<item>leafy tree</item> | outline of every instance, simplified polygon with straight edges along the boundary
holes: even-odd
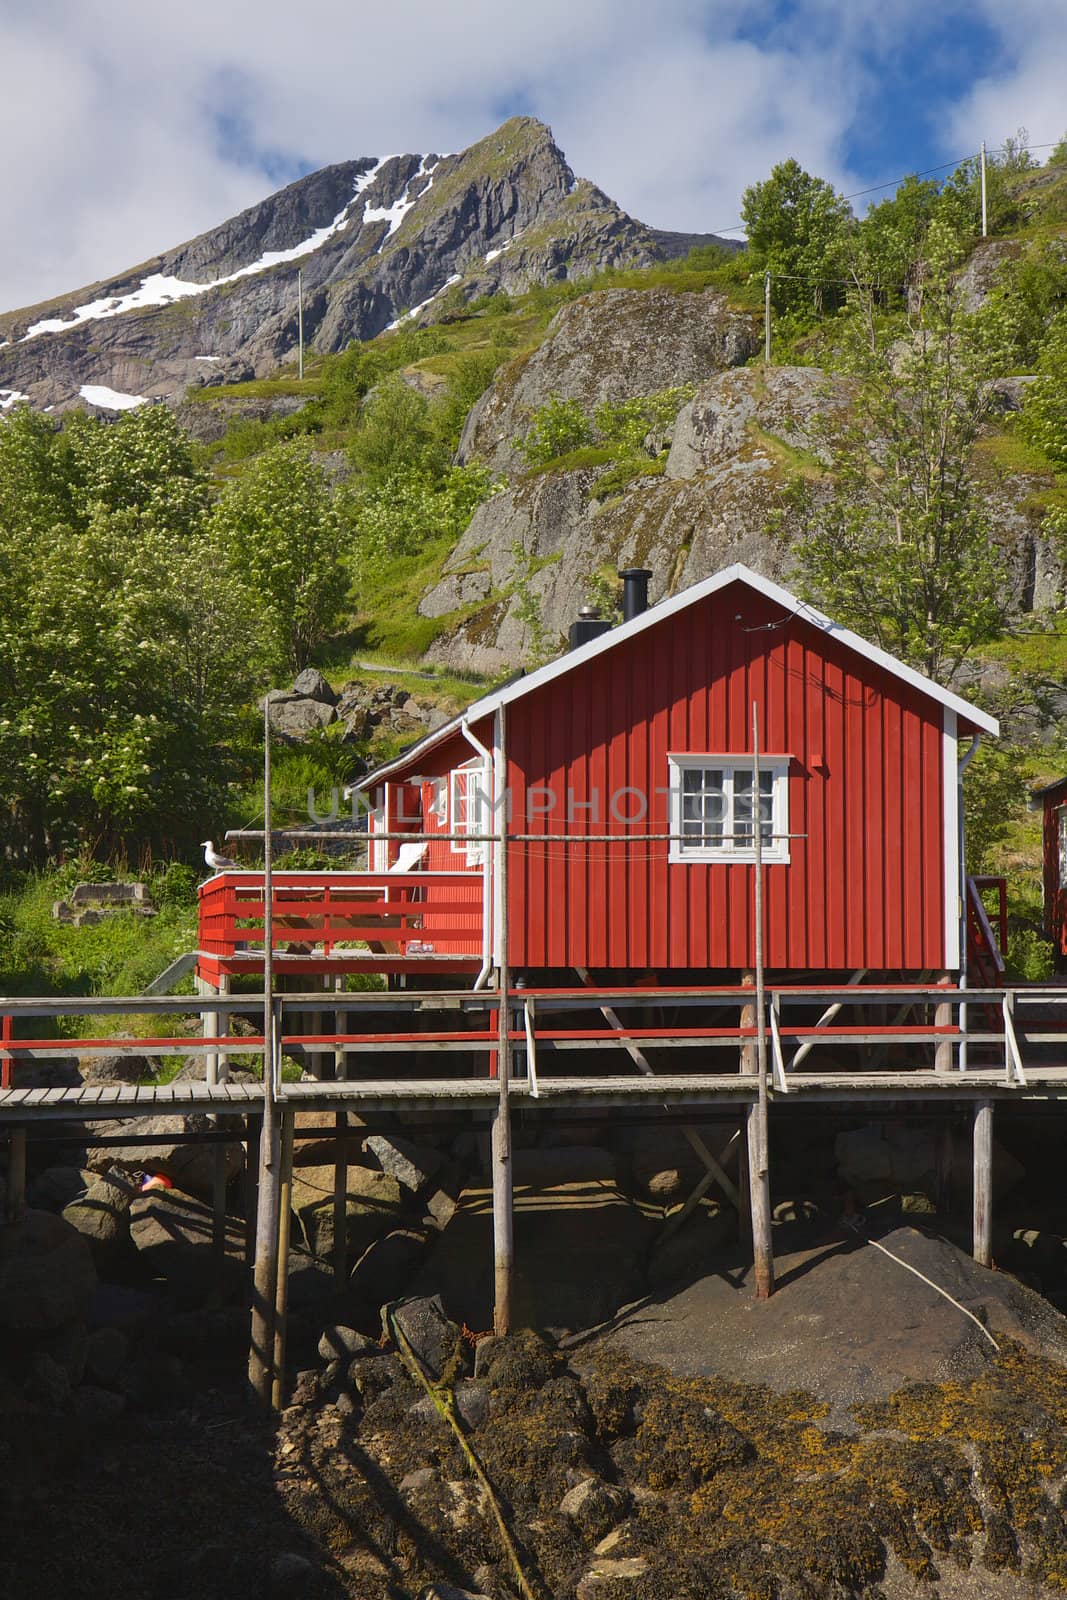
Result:
[[[264,613],[271,640],[271,654],[276,670],[298,671],[307,664],[314,647],[333,632],[345,604],[348,579],[342,560],[344,531],[328,478],[305,445],[295,441],[275,446],[258,458],[241,478],[230,485],[218,501],[212,521],[212,536],[253,584]]]
[[[912,174],[902,182],[893,196],[871,205],[865,217],[846,237],[846,256],[850,273],[858,290],[867,289],[884,298],[906,293],[921,275],[925,241],[938,207],[939,187],[934,180],[920,180]]]
[[[372,562],[399,555],[412,555],[429,542],[445,537],[454,543],[465,529],[476,507],[493,492],[494,486],[487,468],[475,466],[450,468],[439,481],[410,473],[397,475],[370,489],[358,489],[346,499],[345,513],[355,527],[355,545],[362,562]]]
[[[1018,425],[1020,433],[1061,468],[1067,468],[1067,310],[1056,318],[1048,332],[1037,365],[1037,376],[1034,383],[1028,387]]]
[[[741,208],[747,234],[750,262],[758,271],[771,271],[774,302],[780,311],[806,306],[822,307],[822,280],[839,276],[841,250],[853,216],[847,202],[826,181],[809,174],[792,158],[774,167],[768,179],[745,190]]]
[[[382,380],[365,404],[361,425],[352,442],[349,453],[354,464],[372,485],[379,485],[403,472],[418,471],[433,474],[443,463],[443,453],[435,437],[428,398],[393,374]]]
[[[79,502],[86,511],[91,507],[134,512],[141,523],[177,533],[189,533],[201,520],[209,504],[206,479],[195,465],[190,442],[167,406],[140,406],[111,423],[77,412],[67,424],[66,441],[72,481],[77,486]]]
[[[960,308],[958,291],[943,277],[924,291],[921,307],[910,316],[906,339],[879,334],[873,346],[855,321],[843,346],[843,364],[855,387],[849,418],[826,436],[831,455],[833,493],[820,497],[798,489],[806,514],[797,550],[805,589],[842,620],[936,679],[950,679],[973,649],[1003,633],[1010,588],[1007,554],[997,542],[970,467],[973,447],[996,405],[995,380],[1004,367],[1006,340],[1003,320],[992,311],[968,316]]]

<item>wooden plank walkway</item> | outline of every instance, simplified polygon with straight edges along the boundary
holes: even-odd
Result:
[[[926,1069],[855,1072],[800,1072],[788,1075],[788,1092],[771,1089],[770,1097],[777,1109],[808,1102],[865,1103],[908,1100],[920,1103],[981,1099],[1067,1101],[1067,1065],[1026,1065],[1026,1084],[1009,1083],[1001,1066],[941,1072]],[[0,1123],[23,1123],[39,1120],[91,1120],[205,1112],[256,1112],[263,1101],[260,1084],[191,1082],[160,1086],[119,1085],[0,1089]],[[602,1107],[630,1104],[679,1105],[747,1105],[757,1096],[756,1077],[733,1072],[726,1074],[589,1075],[584,1077],[540,1075],[536,1097],[527,1078],[512,1079],[510,1095],[527,1106]],[[499,1091],[495,1078],[482,1077],[300,1082],[281,1086],[280,1101],[301,1109],[429,1109],[463,1105],[475,1110],[495,1107]]]

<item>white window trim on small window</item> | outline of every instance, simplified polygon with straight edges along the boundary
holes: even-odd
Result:
[[[1057,849],[1058,871],[1058,886],[1062,889],[1067,886],[1067,804],[1057,806]]]
[[[449,773],[449,831],[455,834],[485,834],[489,831],[488,802],[489,771],[485,762],[476,757]],[[466,843],[461,840],[452,839],[450,847],[453,853],[464,855],[468,865],[482,865],[486,858],[486,844],[484,840]],[[472,791],[476,797],[476,805],[472,808],[468,802]],[[469,787],[472,775],[479,779],[473,790]]]
[[[733,778],[736,773],[752,774],[753,756],[742,754],[668,753],[670,838],[668,863],[716,862],[730,864],[755,863],[755,844],[745,844],[734,837]],[[724,792],[726,799],[725,836],[720,843],[699,842],[690,844],[683,837],[683,776],[686,771],[720,769],[724,775]],[[789,842],[789,770],[791,759],[789,755],[769,754],[758,759],[760,774],[772,773],[771,840],[763,845],[762,860],[768,864],[788,864],[790,859]]]

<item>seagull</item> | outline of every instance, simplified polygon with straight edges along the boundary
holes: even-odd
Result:
[[[208,868],[215,872],[238,869],[238,864],[233,860],[216,852],[210,839],[201,842],[204,849],[204,859]]]

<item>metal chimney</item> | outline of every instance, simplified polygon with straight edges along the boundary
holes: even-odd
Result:
[[[623,621],[628,622],[648,609],[648,583],[653,574],[651,570],[639,568],[620,569],[619,575],[623,582]]]
[[[569,626],[569,648],[573,649],[588,642],[610,630],[611,623],[600,617],[597,607],[592,604],[585,604],[580,608],[577,620]]]

